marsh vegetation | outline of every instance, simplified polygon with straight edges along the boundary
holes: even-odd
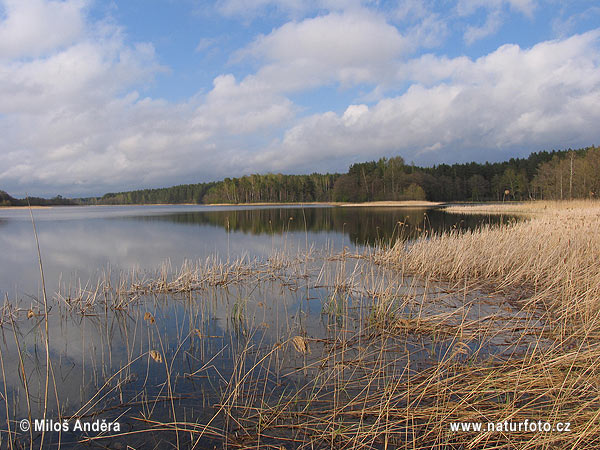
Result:
[[[44,308],[42,299],[6,296],[0,311],[3,433],[2,448],[39,448],[41,444],[73,448],[157,448],[169,445],[181,448],[560,448],[595,448],[600,440],[600,311],[600,265],[600,204],[585,201],[576,203],[554,203],[499,206],[512,215],[478,220],[479,226],[434,228],[419,211],[419,233],[396,219],[393,237],[355,245],[315,245],[305,224],[297,233],[282,231],[280,243],[257,255],[209,254],[201,259],[167,263],[152,269],[110,269],[86,282],[60,282]],[[452,432],[450,423],[525,421],[570,422],[570,432]],[[21,432],[18,422],[24,418],[73,422],[97,419],[120,423],[120,432]]]

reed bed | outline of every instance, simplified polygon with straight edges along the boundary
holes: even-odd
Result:
[[[402,355],[402,344],[391,336],[376,341],[378,346],[359,351],[338,344],[336,353],[326,353],[326,359],[304,368],[316,372],[314,379],[292,393],[274,398],[253,396],[257,380],[237,386],[237,403],[229,406],[229,413],[236,416],[238,425],[233,433],[241,438],[231,443],[241,448],[260,448],[261,442],[292,442],[296,448],[521,448],[595,448],[599,445],[597,373],[593,368],[599,355],[598,347],[559,355],[551,351],[540,353],[533,351],[510,360],[484,364],[458,358],[460,352],[441,362],[423,367],[409,361],[412,355],[419,362],[418,352],[405,351],[403,358],[384,356],[389,351]],[[485,429],[481,432],[451,432],[450,423],[474,422],[491,423],[530,421],[567,422],[571,424],[570,433],[513,433]]]
[[[597,259],[600,254],[600,203],[582,201],[572,203],[561,203],[554,207],[549,202],[522,205],[522,211],[538,210],[546,212],[523,221],[505,224],[497,227],[485,226],[473,231],[453,232],[425,236],[407,245],[399,242],[392,248],[380,252],[374,257],[377,262],[417,275],[426,274],[436,279],[488,287],[501,293],[507,301],[515,301],[534,307],[542,306],[557,313],[559,330],[570,325],[577,327],[583,325],[597,329],[600,300],[600,266]]]
[[[468,205],[456,205],[444,207],[443,210],[450,213],[467,214],[533,214],[540,213],[544,214],[567,210],[567,211],[589,209],[596,209],[599,201],[590,199],[581,199],[579,200],[544,200],[536,201],[514,202],[492,203]]]

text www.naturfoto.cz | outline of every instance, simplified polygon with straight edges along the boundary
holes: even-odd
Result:
[[[506,421],[502,422],[454,422],[450,423],[450,430],[453,432],[570,432],[570,422],[557,422],[554,426],[548,422],[536,421],[530,421],[527,419],[522,422],[510,422]]]

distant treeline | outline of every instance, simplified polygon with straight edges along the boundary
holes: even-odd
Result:
[[[103,196],[70,200],[59,196],[52,199],[30,198],[31,205],[82,204],[146,204],[191,203],[195,204],[234,203],[281,203],[304,202],[358,202],[388,200],[487,201],[538,199],[562,199],[596,197],[600,191],[600,147],[589,147],[575,150],[545,151],[532,153],[526,158],[512,158],[506,162],[490,163],[442,164],[431,167],[420,167],[407,163],[401,157],[383,158],[375,161],[353,164],[345,174],[323,174],[315,173],[308,175],[256,174],[235,178],[227,178],[218,182],[180,185],[166,188],[147,189],[115,193],[108,193]],[[27,201],[15,199],[0,190],[0,205],[25,205]]]
[[[315,173],[311,175],[292,175],[272,174],[243,176],[239,178],[226,178],[222,181],[216,182],[181,185],[165,188],[149,189],[107,194],[100,198],[81,199],[82,203],[89,204],[151,204],[174,203],[203,203],[207,204],[222,203],[288,203],[299,202],[332,201],[332,194],[335,181],[339,178],[340,174],[328,174],[324,175]]]
[[[332,194],[334,199],[340,201],[354,201],[426,199],[433,201],[485,201],[583,198],[596,195],[600,190],[600,148],[591,147],[583,149],[533,153],[527,158],[512,158],[508,161],[496,163],[443,164],[427,168],[406,165],[400,157],[351,165],[348,173],[341,176],[336,180]]]
[[[0,206],[29,206],[27,205],[36,206],[43,206],[66,205],[75,205],[79,203],[74,200],[63,197],[59,195],[55,197],[48,199],[36,197],[30,197],[27,199],[18,199],[11,196],[4,191],[0,190]]]
[[[218,182],[182,185],[166,188],[141,190],[107,194],[100,198],[85,199],[84,203],[113,204],[174,203],[247,203],[328,202],[332,201],[355,202],[390,200],[470,201],[583,198],[597,195],[600,191],[600,147],[590,147],[576,150],[546,151],[532,153],[526,158],[512,158],[506,162],[490,163],[442,164],[431,167],[420,167],[407,163],[401,157],[382,158],[377,161],[353,164],[345,174],[324,174],[314,173],[310,175],[255,174],[236,178],[227,178]]]

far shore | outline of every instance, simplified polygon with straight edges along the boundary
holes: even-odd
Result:
[[[0,206],[0,210],[22,209],[30,209],[28,208],[35,209],[48,209],[53,207],[54,206],[62,206],[64,205],[59,205],[43,206],[39,205],[33,206]]]
[[[32,209],[45,209],[60,206],[155,206],[204,206],[209,207],[232,206],[295,206],[299,207],[304,206],[325,206],[348,207],[393,207],[416,208],[423,208],[441,206],[447,204],[443,202],[417,201],[377,201],[357,203],[335,202],[291,202],[287,203],[281,202],[274,203],[264,202],[242,203],[217,203],[213,204],[191,203],[155,203],[133,204],[122,204],[110,205],[106,204],[90,205],[60,205],[38,206],[31,206]],[[30,206],[1,206],[0,210],[17,209],[28,209]]]
[[[342,202],[311,202],[269,203],[265,202],[245,203],[228,203],[206,204],[201,204],[204,206],[303,206],[307,205],[314,206],[328,206],[351,207],[427,207],[440,206],[446,204],[441,202],[419,201],[373,201],[371,202],[354,203]]]
[[[408,201],[377,201],[358,203],[343,203],[338,202],[336,203],[331,203],[336,206],[349,207],[406,207],[419,208],[439,206],[447,204],[443,202],[436,202],[416,200],[410,200]]]

